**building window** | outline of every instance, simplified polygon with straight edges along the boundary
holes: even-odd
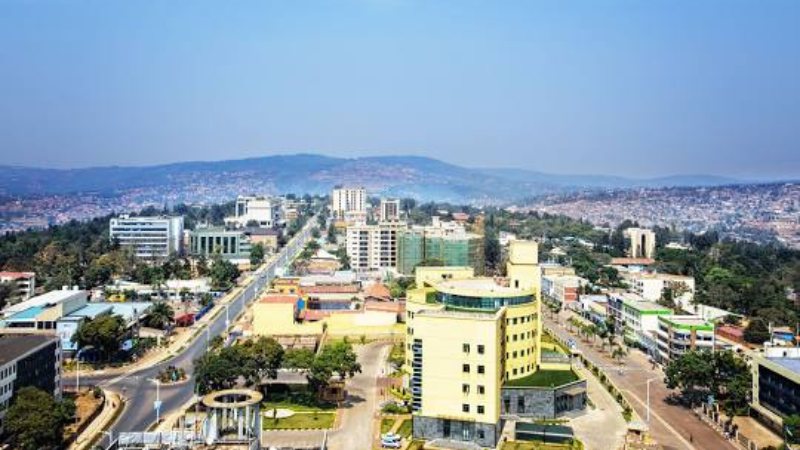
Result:
[[[469,405],[467,404],[462,404],[462,412],[467,413],[469,413],[470,409]]]
[[[517,375],[518,371],[518,369],[514,368],[513,371],[513,375]]]
[[[485,349],[484,345],[478,345],[477,348],[478,354],[484,354]]]
[[[478,385],[478,394],[482,395],[485,394],[485,387],[482,385]]]
[[[465,373],[470,373],[470,365],[468,364],[463,364],[462,367],[462,372]]]
[[[517,412],[520,413],[524,412],[525,410],[525,406],[524,397],[518,397]]]
[[[484,439],[485,436],[484,431],[485,430],[479,429],[477,431],[477,435],[478,439]]]
[[[517,325],[518,321],[517,317],[516,319],[515,317],[512,322],[513,325]]]
[[[482,405],[478,405],[477,408],[477,413],[480,414],[484,414],[484,406]]]
[[[517,351],[513,351],[513,353],[512,353],[514,358],[518,357],[517,356]]]
[[[477,370],[478,370],[478,374],[484,374],[485,372],[485,367],[482,365],[478,365]]]
[[[470,345],[468,344],[462,344],[462,349],[464,353],[469,353],[470,351]]]
[[[470,385],[468,384],[462,384],[462,393],[468,394],[470,391]]]

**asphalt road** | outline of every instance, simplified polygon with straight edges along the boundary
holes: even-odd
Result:
[[[594,344],[584,342],[575,335],[570,335],[566,328],[567,321],[572,313],[568,311],[562,311],[557,325],[547,314],[543,314],[543,319],[548,328],[564,339],[573,339],[584,356],[598,366],[603,367],[606,374],[621,390],[643,421],[647,418],[647,384],[650,379],[650,428],[651,434],[665,450],[734,450],[738,448],[721,436],[714,430],[695,416],[692,410],[668,403],[666,400],[673,392],[664,385],[664,375],[659,369],[653,369],[646,356],[638,350],[630,350],[629,355],[624,358],[625,362],[621,374],[616,363],[606,353],[601,353]]]
[[[169,359],[150,367],[137,369],[121,375],[81,375],[81,385],[97,385],[119,392],[126,400],[126,405],[122,413],[110,430],[115,435],[120,432],[133,432],[144,431],[156,421],[155,403],[157,392],[157,386],[153,380],[160,371],[170,365],[184,368],[190,381],[168,386],[161,386],[159,394],[161,403],[160,416],[164,417],[179,408],[191,399],[194,394],[193,361],[201,356],[208,348],[208,340],[225,332],[230,324],[226,322],[226,314],[224,311],[209,323],[207,329],[194,338],[182,352]],[[257,271],[253,280],[233,299],[229,302],[227,316],[232,322],[258,295],[261,291],[275,276],[278,269],[286,266],[304,247],[310,236],[310,231],[316,221],[316,217],[311,217],[305,228],[274,257]],[[74,378],[64,379],[66,385],[74,385]]]

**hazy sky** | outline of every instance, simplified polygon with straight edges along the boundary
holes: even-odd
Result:
[[[0,163],[57,167],[225,159],[283,153],[310,152],[341,156],[421,154],[468,166],[508,166],[562,173],[605,173],[632,176],[708,173],[760,178],[800,176],[800,1],[747,0],[513,1],[489,0],[253,0],[187,1],[170,0],[0,0]]]

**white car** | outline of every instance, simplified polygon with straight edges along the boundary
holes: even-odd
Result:
[[[397,449],[401,448],[401,444],[399,440],[395,441],[384,441],[382,440],[381,444],[383,448],[386,448]]]

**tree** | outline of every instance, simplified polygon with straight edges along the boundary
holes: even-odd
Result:
[[[258,375],[261,379],[265,378],[275,379],[282,364],[284,355],[284,349],[274,338],[268,337],[261,337],[251,344],[249,351],[250,351],[250,356],[258,369]]]
[[[265,255],[264,246],[260,243],[256,243],[251,247],[250,258],[250,264],[254,267],[260,265],[263,261]]]
[[[800,415],[794,414],[785,418],[783,422],[784,426],[785,435],[788,442],[793,444],[800,443]]]
[[[165,302],[156,302],[148,309],[145,321],[147,325],[153,328],[164,329],[174,321],[174,311],[172,307]]]
[[[315,356],[313,351],[306,349],[290,349],[285,351],[283,356],[282,367],[289,369],[301,371],[310,371]]]
[[[1,310],[10,303],[12,298],[16,295],[16,291],[15,284],[10,282],[5,283],[0,283],[0,310]]]
[[[74,412],[74,405],[70,406],[67,402],[57,402],[53,396],[39,389],[30,386],[21,388],[17,393],[12,404],[8,410],[4,421],[6,430],[13,438],[16,443],[16,447],[25,450],[37,450],[51,448],[58,448],[62,446],[64,428]]]
[[[78,348],[83,348],[88,346],[92,346],[104,360],[108,360],[119,351],[123,340],[127,337],[124,319],[118,315],[104,314],[88,320],[81,324],[71,339],[77,344]]]
[[[484,240],[484,255],[486,268],[488,272],[493,274],[499,267],[500,263],[501,251],[499,240],[496,232],[494,228],[490,226],[485,227]],[[494,216],[490,216],[490,222],[494,220]]]
[[[206,353],[194,362],[195,378],[200,394],[206,394],[213,391],[231,388],[242,373],[240,362],[233,352],[224,349],[218,352],[212,351]]]
[[[751,373],[746,362],[730,351],[691,350],[672,359],[666,369],[666,385],[672,389],[680,389],[683,397],[693,404],[704,400],[708,395],[712,395],[730,414],[740,414],[747,411],[751,390]]]
[[[756,317],[751,319],[744,331],[744,335],[743,336],[746,342],[756,344],[762,344],[771,338],[768,326],[761,317]]]
[[[212,266],[210,270],[210,275],[213,286],[217,289],[227,290],[230,289],[241,274],[238,268],[230,262],[221,258],[219,255],[215,255],[214,257]]]
[[[361,366],[353,349],[351,344],[347,342],[337,342],[323,348],[319,355],[316,356],[311,366],[308,376],[310,384],[320,387],[328,385],[333,375],[338,375],[342,380],[361,372]]]

